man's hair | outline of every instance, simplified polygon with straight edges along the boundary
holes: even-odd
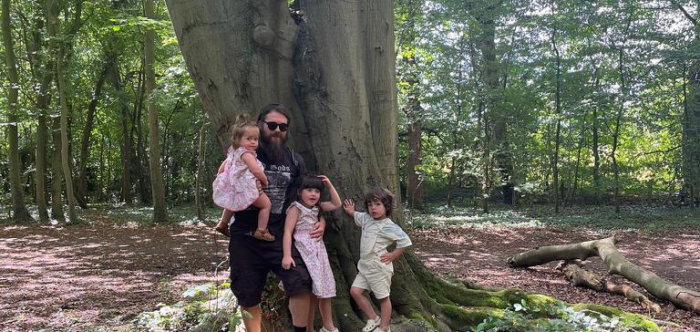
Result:
[[[272,103],[263,107],[260,112],[258,116],[257,121],[259,123],[265,120],[266,116],[271,112],[275,111],[283,115],[287,118],[288,124],[290,124],[291,120],[289,113],[289,109],[282,104],[278,103]]]
[[[367,212],[369,212],[369,204],[373,201],[377,200],[381,202],[384,206],[386,211],[386,216],[389,217],[391,216],[393,210],[394,200],[394,196],[389,190],[379,187],[375,187],[368,192],[365,196],[365,207]]]

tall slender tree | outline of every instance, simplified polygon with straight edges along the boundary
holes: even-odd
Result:
[[[10,0],[2,0],[2,32],[8,81],[8,95],[7,100],[8,104],[7,121],[8,119],[7,132],[9,144],[9,169],[12,200],[13,219],[20,221],[32,221],[33,219],[26,207],[24,200],[24,189],[22,188],[21,171],[21,161],[19,155],[19,138],[18,129],[19,125],[18,106],[18,102],[19,78],[17,72],[17,65],[11,27]]]

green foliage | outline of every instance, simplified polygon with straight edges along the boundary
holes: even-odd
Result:
[[[184,300],[172,305],[159,304],[159,310],[139,314],[133,322],[133,330],[148,332],[183,331],[206,324],[206,331],[235,331],[237,325],[241,324],[242,315],[241,311],[236,311],[233,305],[235,299],[226,285],[217,286],[209,283],[190,288],[183,293]]]
[[[577,310],[561,302],[553,304],[549,303],[542,305],[533,305],[522,299],[521,303],[516,303],[504,311],[502,315],[490,316],[478,325],[473,331],[478,332],[497,332],[501,331],[516,332],[544,332],[548,331],[557,332],[616,332],[639,331],[659,331],[653,323],[649,326],[637,324],[621,319],[617,316],[607,316],[601,313],[590,310]]]

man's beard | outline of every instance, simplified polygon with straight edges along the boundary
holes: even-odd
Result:
[[[277,136],[279,139],[279,143],[275,143],[271,142],[269,138],[265,135],[261,135],[261,142],[260,146],[263,151],[268,158],[271,163],[277,163],[283,160],[285,156],[285,149],[284,149],[287,139],[286,134],[285,137]]]

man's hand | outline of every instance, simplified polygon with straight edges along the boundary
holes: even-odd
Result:
[[[354,217],[355,209],[355,205],[354,201],[350,199],[346,199],[344,202],[343,207],[346,213],[347,214],[352,217],[353,215]]]
[[[288,257],[284,256],[282,260],[282,265],[283,269],[288,270],[289,270],[291,266],[296,266],[294,261],[292,257]]]
[[[315,227],[309,234],[311,238],[316,240],[317,241],[321,241],[325,232],[325,228],[326,226],[325,222],[320,221],[316,223],[314,227]]]

